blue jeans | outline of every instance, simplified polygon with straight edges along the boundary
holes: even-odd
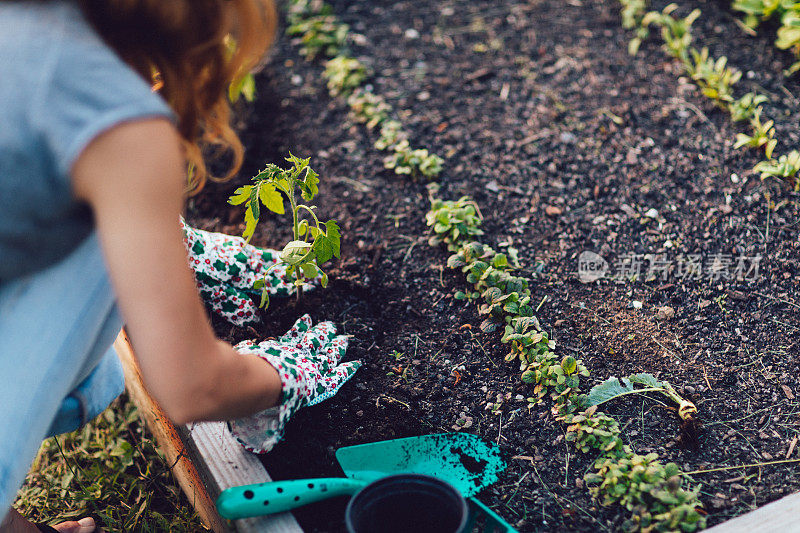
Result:
[[[101,412],[123,391],[122,368],[111,346],[122,325],[96,235],[92,235],[62,261],[47,269],[9,282],[0,282],[0,523],[8,510],[44,438],[76,429]]]

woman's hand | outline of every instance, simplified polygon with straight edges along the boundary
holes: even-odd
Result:
[[[282,437],[285,425],[296,412],[303,407],[317,404],[333,396],[361,365],[360,361],[340,363],[348,345],[348,338],[342,335],[338,336],[332,323],[324,322],[312,327],[310,317],[304,314],[288,332],[277,340],[270,340],[259,343],[247,340],[233,347],[242,354],[254,354],[264,359],[278,371],[283,387],[279,405],[255,415],[228,422],[230,430],[246,449],[255,453],[268,453]]]
[[[256,325],[261,322],[255,301],[259,299],[261,290],[252,288],[258,279],[264,279],[270,296],[288,296],[294,294],[296,289],[293,281],[286,273],[286,266],[279,263],[279,252],[250,245],[242,238],[219,233],[209,232],[191,227],[181,220],[184,236],[184,243],[189,254],[189,263],[194,272],[200,294],[205,303],[213,311],[233,325],[240,326]],[[307,283],[303,285],[304,291],[312,289],[313,285]]]

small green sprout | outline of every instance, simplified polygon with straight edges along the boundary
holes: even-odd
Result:
[[[431,199],[431,208],[426,215],[427,225],[432,228],[434,233],[429,240],[430,246],[435,246],[444,242],[452,253],[459,250],[459,244],[465,240],[471,240],[475,237],[484,234],[480,227],[482,216],[477,205],[473,200],[465,196],[456,201],[444,201],[437,199]]]
[[[414,177],[421,175],[429,179],[434,179],[438,176],[442,169],[443,159],[437,155],[429,153],[428,149],[411,149],[407,140],[403,140],[394,145],[394,154],[387,156],[384,160],[384,167],[388,169],[393,169],[396,174],[407,175]]]
[[[369,91],[358,89],[348,99],[348,103],[352,112],[356,122],[365,123],[368,129],[372,129],[387,120],[391,111],[391,107],[386,102],[384,98]]]
[[[795,2],[791,2],[792,8],[786,11],[781,18],[781,26],[777,31],[777,39],[775,44],[779,49],[788,50],[792,50],[796,57],[800,57],[800,11],[798,11],[798,4]],[[789,76],[800,70],[800,61],[796,61],[785,71],[785,75]]]
[[[287,29],[287,34],[299,36],[297,40],[301,43],[300,53],[310,61],[321,55],[328,58],[337,56],[344,45],[347,34],[349,30],[348,26],[338,22],[335,16],[326,14],[303,18],[297,17],[294,22]]]
[[[761,179],[763,180],[769,177],[775,177],[784,180],[796,191],[800,191],[800,152],[793,150],[788,154],[782,155],[776,160],[772,159],[758,163],[754,168],[754,170],[761,173]]]
[[[699,52],[695,49],[691,48],[691,59],[686,61],[686,67],[689,74],[699,85],[703,94],[707,97],[720,103],[729,103],[734,101],[732,87],[741,79],[741,71],[727,67],[727,57],[722,56],[715,60],[709,57],[709,52],[706,46]]]
[[[748,121],[754,118],[756,111],[760,109],[760,105],[767,101],[767,97],[753,92],[749,92],[742,96],[742,97],[731,102],[729,108],[732,122]]]
[[[702,14],[697,8],[684,18],[673,18],[672,13],[679,7],[673,3],[668,5],[660,12],[651,11],[645,14],[642,19],[641,24],[646,27],[650,25],[655,25],[661,28],[661,32],[667,52],[672,56],[685,62],[688,62],[688,51],[692,40],[691,27],[694,21]]]
[[[382,151],[391,150],[401,141],[407,140],[408,136],[406,132],[404,131],[400,122],[396,120],[389,119],[381,123],[380,137],[374,144],[375,148]]]
[[[338,56],[327,61],[323,75],[327,80],[327,86],[332,96],[344,95],[348,95],[361,85],[367,76],[367,68],[357,59],[345,56]]]
[[[734,148],[739,148],[744,146],[756,148],[764,147],[766,155],[769,159],[777,143],[777,139],[774,138],[775,134],[775,130],[773,121],[769,120],[764,123],[761,122],[760,109],[758,109],[754,112],[754,116],[750,120],[750,124],[753,130],[752,135],[738,133]]]
[[[245,228],[243,237],[249,241],[260,218],[261,206],[277,214],[285,214],[284,198],[288,201],[292,218],[293,240],[286,244],[279,256],[281,264],[287,265],[287,276],[294,276],[298,300],[301,296],[304,282],[319,276],[321,285],[326,288],[329,276],[320,268],[323,264],[340,255],[340,238],[339,227],[335,221],[320,222],[314,211],[315,207],[298,203],[297,192],[304,201],[311,201],[318,193],[319,175],[309,167],[310,158],[302,159],[290,154],[286,160],[292,165],[285,170],[271,163],[253,179],[254,184],[237,188],[228,201],[232,205],[245,205]],[[254,288],[262,290],[260,307],[266,307],[269,303],[269,295],[265,279],[256,281]],[[311,216],[311,221],[301,217],[301,212]]]

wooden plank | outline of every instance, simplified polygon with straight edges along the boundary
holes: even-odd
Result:
[[[741,532],[752,533],[786,533],[800,531],[800,493],[795,493],[768,504],[748,513],[732,519],[706,530],[709,533],[737,533]]]
[[[244,450],[230,433],[224,422],[203,422],[180,428],[192,456],[201,474],[206,481],[206,486],[214,499],[225,489],[230,487],[272,481],[267,472],[256,456]],[[243,533],[272,532],[277,533],[303,533],[291,512],[235,521],[236,531]]]
[[[222,423],[207,423],[193,424],[191,428],[174,426],[160,407],[145,389],[130,341],[123,329],[115,342],[114,346],[120,358],[125,374],[126,388],[131,399],[137,406],[149,429],[153,434],[168,463],[172,465],[172,473],[205,524],[216,533],[230,533],[229,523],[218,515],[214,502],[220,491],[231,486],[270,481],[268,474],[258,459],[241,448]],[[234,526],[240,533],[303,533],[291,513],[277,515],[235,521]]]

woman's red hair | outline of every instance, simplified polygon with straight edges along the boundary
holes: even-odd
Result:
[[[191,193],[200,192],[209,176],[203,157],[203,150],[211,146],[232,153],[232,164],[223,179],[227,179],[240,169],[243,158],[243,146],[230,124],[230,109],[227,99],[227,89],[233,80],[249,72],[259,61],[269,46],[275,31],[277,17],[272,0],[79,0],[79,4],[87,18],[102,37],[128,64],[149,81],[158,80],[159,91],[177,115],[179,132],[183,139],[186,156],[190,166],[189,189]],[[237,45],[232,53],[228,41],[232,38]]]

